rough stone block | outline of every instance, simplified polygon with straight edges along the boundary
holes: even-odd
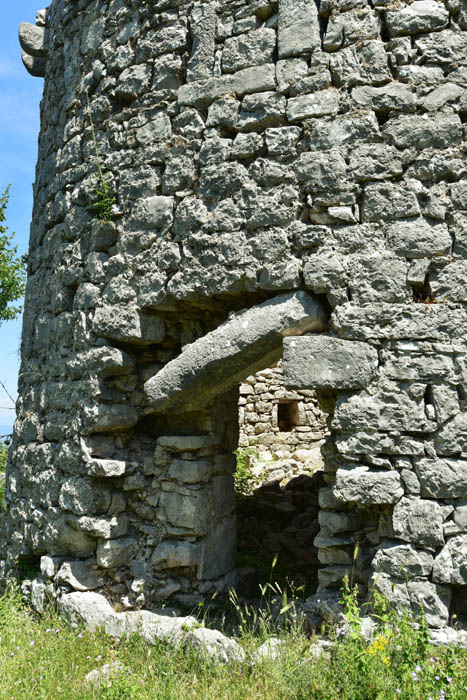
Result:
[[[85,471],[88,476],[113,478],[123,476],[126,470],[126,462],[121,460],[103,459],[91,459],[85,462]]]
[[[434,501],[424,499],[403,497],[394,508],[392,520],[394,531],[398,538],[410,542],[419,547],[424,547],[433,551],[444,544],[443,523],[444,519],[442,507]]]
[[[111,496],[108,488],[104,487],[96,489],[94,481],[88,478],[83,478],[78,477],[65,480],[62,485],[60,492],[59,501],[60,507],[67,511],[70,511],[78,515],[86,515],[92,513],[104,513],[109,508],[111,500]]]
[[[432,223],[420,218],[413,221],[402,221],[395,224],[387,225],[386,230],[387,238],[389,246],[394,250],[396,254],[410,259],[430,257],[449,254],[452,244],[452,240],[446,224],[442,223]]]
[[[158,570],[182,567],[197,567],[200,559],[200,545],[188,542],[180,541],[173,542],[169,541],[165,541],[158,545],[153,554],[151,561],[152,565]]]
[[[162,491],[160,498],[160,507],[168,520],[173,526],[186,529],[187,534],[192,533],[202,536],[206,534],[211,510],[211,494],[209,490],[205,489],[198,491],[183,492],[177,491],[175,488],[171,491]]]
[[[55,582],[68,584],[76,591],[86,591],[98,588],[103,585],[103,577],[99,576],[96,570],[96,563],[94,558],[88,560],[63,562],[55,578]]]
[[[336,182],[342,183],[346,180],[347,170],[346,162],[338,149],[319,153],[311,152],[306,152],[300,155],[294,166],[295,171],[298,181],[304,183],[306,191],[310,191],[314,194],[316,190],[336,189]]]
[[[332,319],[333,328],[341,337],[360,340],[373,339],[403,339],[410,338],[451,341],[462,336],[462,329],[467,321],[467,316],[462,308],[449,308],[445,305],[414,304],[409,308],[405,305],[398,305],[381,302],[362,307],[350,302],[337,307],[334,312]]]
[[[279,57],[284,58],[310,52],[319,47],[321,43],[319,18],[318,11],[316,4],[307,0],[279,0],[278,37]]]
[[[399,148],[415,148],[419,149],[432,148],[445,148],[460,143],[462,136],[462,124],[458,115],[438,115],[434,116],[425,114],[426,115],[404,115],[388,120],[381,131],[388,141]]]
[[[433,566],[433,555],[428,552],[422,550],[418,550],[411,545],[407,545],[396,542],[384,542],[377,551],[375,556],[372,562],[372,566],[376,572],[383,572],[393,577],[401,579],[423,577],[428,577],[431,573]]]
[[[406,187],[395,185],[391,183],[378,183],[365,185],[364,192],[362,210],[362,221],[367,222],[389,221],[402,218],[416,216],[420,214],[420,207],[415,193]]]
[[[444,3],[433,0],[417,0],[409,5],[403,6],[393,10],[389,10],[385,12],[387,26],[391,37],[410,35],[426,32],[432,32],[443,28],[447,26],[449,21],[449,13]]]
[[[45,77],[45,74],[47,62],[47,58],[41,58],[30,55],[23,50],[21,53],[22,62],[24,66],[30,75],[34,77]]]
[[[368,467],[350,465],[338,469],[336,473],[336,480],[332,488],[333,496],[342,502],[352,502],[362,504],[390,504],[398,502],[404,492],[402,487],[399,473],[395,471],[369,469]]]
[[[230,93],[236,93],[239,97],[248,94],[275,89],[275,67],[271,64],[246,68],[235,73],[209,79],[205,81],[199,81],[183,85],[178,92],[178,101],[180,105],[206,107],[212,102]]]
[[[165,324],[158,316],[142,313],[135,307],[124,305],[114,305],[97,308],[94,316],[93,331],[98,335],[114,340],[132,343],[142,344],[161,343],[165,336]]]
[[[188,483],[193,484],[201,482],[207,482],[210,478],[212,471],[212,462],[205,460],[190,460],[176,459],[171,462],[168,472],[168,477],[184,483]]]
[[[151,77],[151,65],[139,64],[125,69],[120,75],[118,84],[115,89],[115,94],[118,99],[130,101],[140,95],[148,88]]]
[[[451,591],[448,587],[432,583],[428,581],[413,581],[406,583],[402,583],[395,581],[385,574],[377,573],[373,577],[372,583],[387,599],[392,601],[399,609],[411,609],[416,616],[422,609],[429,626],[434,628],[443,627],[447,624],[451,599]]]
[[[433,573],[433,580],[438,583],[465,586],[467,585],[467,535],[459,535],[459,536],[451,538],[436,557],[434,562]]]
[[[190,19],[190,27],[193,41],[191,53],[187,68],[187,79],[189,82],[200,79],[208,78],[212,76],[214,65],[216,30],[217,19],[215,6],[211,4],[201,6],[195,6],[191,12]]]
[[[216,437],[209,435],[172,435],[159,437],[157,443],[161,446],[175,452],[192,452],[212,447],[217,444]]]
[[[224,73],[233,73],[251,66],[257,66],[271,62],[276,45],[276,33],[274,29],[263,28],[226,39],[222,57],[222,68]]]
[[[357,105],[370,108],[377,112],[390,110],[405,111],[410,111],[414,109],[416,104],[416,99],[413,92],[407,85],[398,82],[394,82],[387,85],[376,87],[366,86],[355,88],[351,94],[353,99]]]
[[[19,38],[20,44],[24,52],[31,57],[46,58],[48,53],[49,31],[47,28],[41,27],[25,22],[21,22],[19,28]]]
[[[132,558],[137,542],[134,538],[130,537],[107,540],[99,540],[96,553],[98,565],[105,569],[128,565]]]
[[[421,496],[426,497],[440,499],[460,498],[464,497],[467,492],[467,460],[455,459],[421,459],[416,461],[416,469],[421,485]]]
[[[114,515],[113,517],[101,518],[87,516],[83,516],[77,519],[73,519],[71,522],[74,526],[94,537],[105,539],[112,539],[121,537],[127,534],[128,526],[128,518],[124,515]]]
[[[217,524],[202,544],[202,554],[198,570],[198,577],[202,579],[208,579],[215,578],[227,574],[233,570],[235,566],[236,554],[236,517],[231,517]]]
[[[132,406],[128,404],[108,403],[110,404],[99,404],[96,411],[89,420],[88,429],[89,433],[110,432],[117,432],[123,430],[127,430],[135,426],[138,420],[138,415],[136,409]]]
[[[287,117],[290,122],[293,122],[320,116],[337,114],[339,103],[339,92],[334,88],[328,88],[328,89],[305,95],[289,99],[287,103]]]
[[[313,388],[328,388],[344,389],[359,388],[367,386],[376,374],[378,366],[378,358],[376,350],[370,346],[363,343],[346,341],[330,336],[320,335],[285,338],[283,345],[283,356],[284,382],[287,387],[304,389]]]

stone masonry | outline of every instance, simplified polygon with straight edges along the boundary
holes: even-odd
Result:
[[[314,390],[295,391],[285,388],[281,360],[275,365],[248,377],[239,387],[239,449],[245,450],[250,459],[252,474],[257,484],[277,479],[286,480],[303,473],[311,474],[322,467],[321,447],[326,430],[326,418],[320,408]]]
[[[2,530],[2,577],[24,560],[40,561],[41,573],[31,586],[36,598],[71,590],[103,590],[126,605],[154,606],[161,597],[201,595],[234,583],[235,523],[232,474],[238,438],[238,387],[246,378],[282,359],[287,388],[316,391],[330,429],[323,450],[326,485],[320,492],[320,591],[337,586],[349,568],[364,586],[372,582],[405,606],[424,606],[431,626],[441,627],[466,599],[467,581],[467,161],[465,157],[467,100],[467,7],[458,0],[320,0],[55,0],[36,22],[19,27],[24,65],[35,76],[45,76],[31,234],[16,426],[7,475],[7,509]]]

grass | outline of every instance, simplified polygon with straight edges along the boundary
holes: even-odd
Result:
[[[313,660],[310,650],[311,640],[297,624],[282,629],[278,635],[285,641],[280,658],[252,663],[252,652],[273,632],[266,621],[254,634],[245,626],[241,626],[238,637],[247,654],[246,663],[227,666],[217,665],[191,651],[161,643],[149,648],[137,635],[118,641],[105,635],[72,628],[51,610],[39,618],[25,608],[17,591],[10,591],[0,598],[0,700],[157,700],[340,700],[430,700],[465,700],[467,692],[467,651],[450,648],[433,649],[428,643],[425,624],[415,631],[410,618],[385,615],[379,635],[371,643],[354,634],[336,642],[330,656]],[[126,669],[98,687],[87,686],[83,680],[90,670],[118,660]]]

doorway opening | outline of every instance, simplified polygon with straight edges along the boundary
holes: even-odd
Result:
[[[237,564],[240,592],[247,596],[258,590],[258,586],[272,580],[278,582],[281,588],[302,588],[308,596],[316,590],[319,563],[314,540],[320,529],[318,518],[320,488],[325,486],[321,448],[327,434],[326,417],[319,405],[314,390],[292,391],[285,388],[281,361],[249,377],[239,387],[239,447],[237,451],[236,494],[237,528]]]

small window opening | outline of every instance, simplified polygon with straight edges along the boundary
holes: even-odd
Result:
[[[293,402],[279,402],[277,418],[278,426],[280,432],[291,432],[298,424],[298,400]]]

